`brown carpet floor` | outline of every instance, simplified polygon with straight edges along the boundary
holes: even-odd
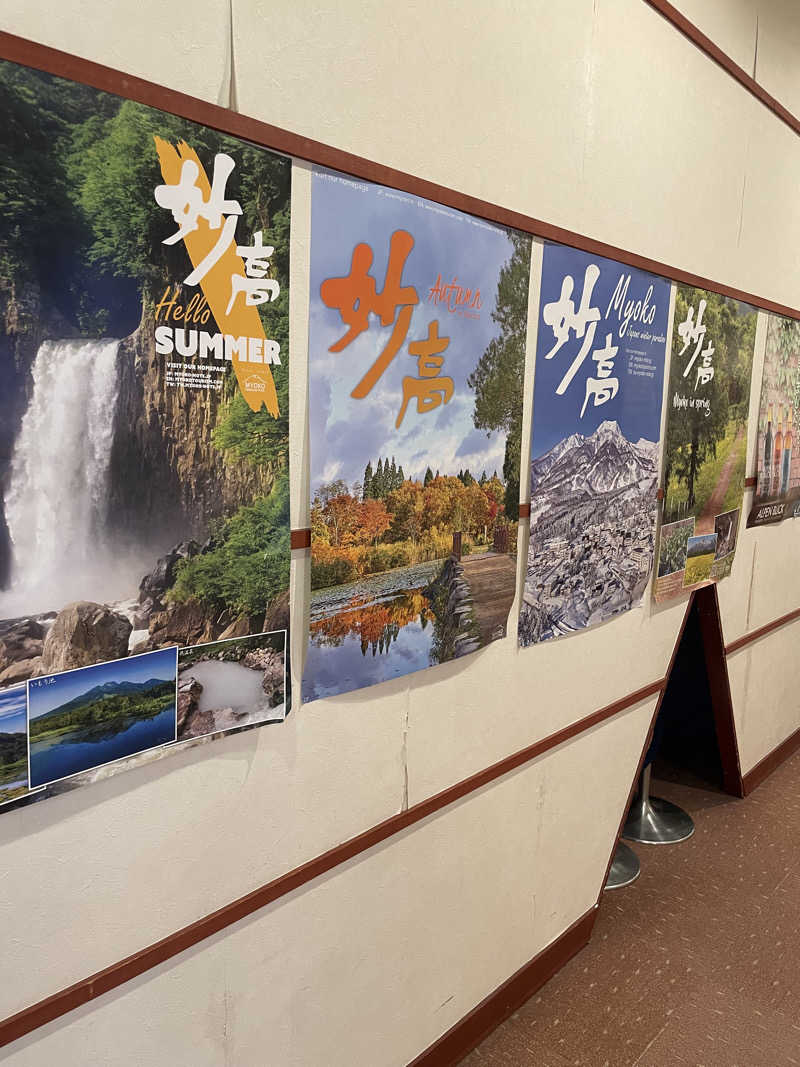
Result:
[[[800,752],[742,801],[700,787],[654,780],[651,793],[672,800],[693,815],[697,831],[686,843],[670,846],[630,845],[641,859],[641,877],[632,886],[604,894],[591,943],[462,1062],[471,1067],[735,1067],[800,1067]]]

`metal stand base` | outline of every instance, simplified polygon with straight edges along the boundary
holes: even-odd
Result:
[[[633,883],[639,876],[641,869],[639,859],[630,847],[620,842],[616,849],[607,880],[604,887],[606,891],[625,887]]]
[[[691,837],[695,829],[693,821],[689,815],[675,804],[663,799],[650,796],[650,765],[643,771],[639,794],[633,802],[623,829],[622,838],[640,843],[653,844],[669,844],[681,842]]]

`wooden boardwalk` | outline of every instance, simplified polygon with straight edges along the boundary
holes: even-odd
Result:
[[[509,611],[516,592],[516,563],[509,555],[493,553],[463,557],[462,562],[464,577],[471,591],[476,621],[480,629],[482,644],[489,643],[501,628],[505,630]]]

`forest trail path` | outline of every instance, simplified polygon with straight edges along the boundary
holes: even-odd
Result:
[[[703,511],[697,520],[695,534],[709,533],[714,532],[715,526],[714,521],[722,506],[727,492],[734,467],[742,449],[745,445],[744,438],[744,428],[740,428],[721,471],[718,481]]]
[[[516,562],[506,554],[489,554],[462,558],[464,577],[470,588],[476,620],[480,630],[482,644],[488,643],[501,627],[504,631],[507,624],[508,615],[516,590]]]

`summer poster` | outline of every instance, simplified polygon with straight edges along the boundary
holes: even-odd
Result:
[[[0,76],[4,131],[0,242],[0,367],[4,387],[0,411],[0,694],[25,681],[32,695],[30,722],[42,733],[39,694],[84,670],[164,649],[206,649],[181,671],[181,693],[158,713],[172,716],[172,731],[153,726],[157,716],[126,714],[115,725],[93,701],[75,729],[86,730],[117,767],[154,756],[130,753],[174,739],[177,715],[191,737],[284,717],[289,560],[288,477],[288,295],[290,162],[259,148],[152,108],[4,61]],[[38,797],[99,777],[101,761],[89,755],[67,784],[47,787]],[[73,756],[89,740],[73,738],[58,749]],[[47,742],[71,732],[50,720]],[[45,740],[31,738],[35,767]],[[129,728],[136,737],[133,751],[120,736]]]
[[[759,410],[757,450],[758,473],[753,503],[747,522],[748,527],[775,523],[800,512],[800,453],[793,448],[794,418],[800,404],[800,322],[770,314],[767,320],[766,347]]]
[[[704,581],[721,579],[730,573],[735,553],[744,490],[748,415],[757,313],[750,305],[704,290],[678,284],[674,311],[663,472],[664,495],[654,593],[656,601],[667,599]]]
[[[531,240],[426,200],[317,169],[313,175],[312,208],[310,340],[310,399],[312,515],[310,644],[302,683],[305,700],[351,691],[468,654],[504,634],[514,596],[522,397]]]
[[[657,499],[657,468],[670,290],[668,281],[609,260],[559,245],[549,243],[544,247],[533,404],[530,539],[519,626],[519,642],[523,647],[595,625],[639,604],[652,569]]]

